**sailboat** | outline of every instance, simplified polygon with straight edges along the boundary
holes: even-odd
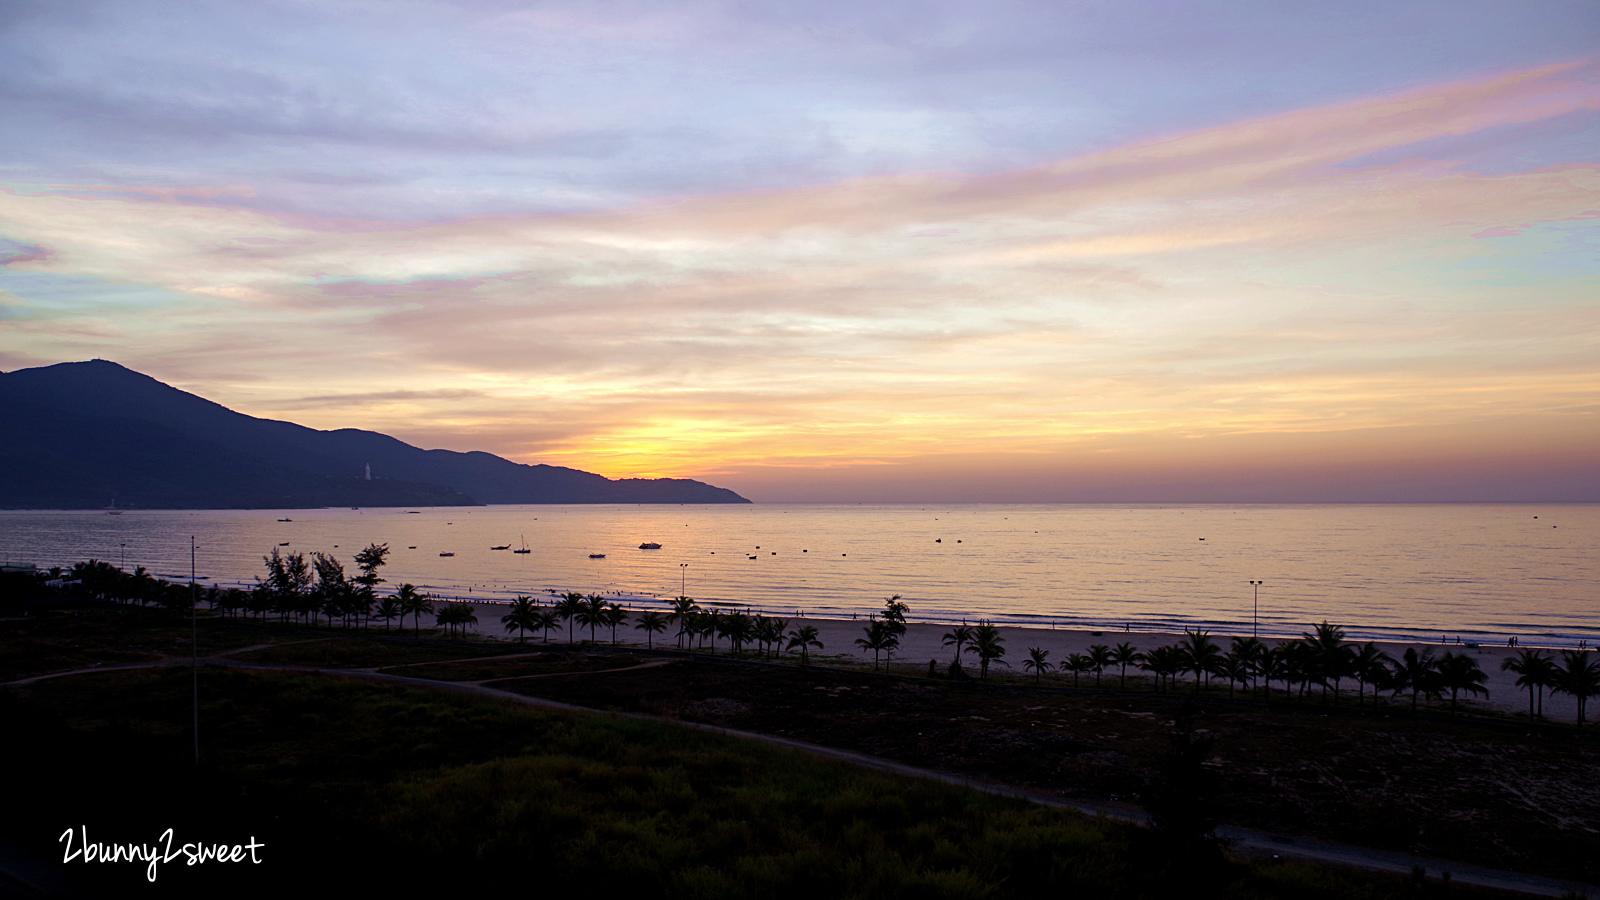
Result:
[[[528,548],[524,534],[522,537],[522,548],[511,551],[517,554],[528,554],[532,551]]]

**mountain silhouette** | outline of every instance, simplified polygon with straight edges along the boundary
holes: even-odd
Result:
[[[519,464],[488,453],[423,450],[381,433],[351,429],[320,431],[291,423],[248,416],[103,359],[0,373],[0,397],[8,423],[0,434],[0,508],[296,508],[330,506],[427,506],[496,503],[749,503],[735,492],[688,479],[615,479],[564,467]]]

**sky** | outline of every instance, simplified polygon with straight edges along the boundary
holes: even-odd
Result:
[[[1600,501],[1600,8],[1588,0],[1417,0],[1310,5],[1269,2],[567,2],[11,0],[0,6],[0,370],[108,358],[241,411],[322,428],[372,428],[424,447],[482,451],[624,477],[698,477],[764,502]]]

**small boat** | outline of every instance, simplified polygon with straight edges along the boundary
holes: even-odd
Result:
[[[294,521],[290,518],[282,518],[277,520],[279,522],[291,522]]]
[[[646,542],[639,545],[639,549],[644,550],[656,550],[661,549],[661,544],[653,542]]]
[[[441,557],[453,557],[455,554],[452,552],[440,552],[438,555]]]
[[[499,546],[491,546],[490,550],[497,551],[510,549],[510,545],[501,545]]]
[[[286,541],[284,542],[280,542],[278,546],[288,546],[290,542]]]
[[[417,549],[417,545],[411,545],[407,547],[409,548],[407,549]]]
[[[523,545],[521,549],[514,550],[511,552],[518,554],[528,554],[532,552],[528,547],[525,539],[525,535],[522,535],[522,542]]]
[[[594,554],[589,554],[589,558],[594,559],[603,559],[606,555],[602,553],[592,553]]]
[[[407,511],[406,515],[407,514],[420,514],[420,512],[418,511]]]

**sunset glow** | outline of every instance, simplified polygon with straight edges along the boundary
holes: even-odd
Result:
[[[753,66],[751,79],[775,97],[796,60],[885,55],[882,44],[792,47],[789,32],[718,20],[710,10],[609,26],[610,17],[580,6],[532,15],[411,10],[386,39],[396,58],[339,70],[332,51],[255,48],[236,66],[198,57],[176,36],[164,59],[213,77],[187,94],[165,77],[122,87],[72,69],[109,36],[89,32],[53,46],[55,76],[13,73],[35,137],[12,134],[0,192],[0,369],[106,357],[247,413],[320,427],[376,429],[421,446],[484,451],[620,476],[697,477],[761,500],[1600,499],[1600,157],[1600,62],[1567,50],[1586,39],[1551,25],[1526,53],[1389,69],[1340,88],[1310,77],[1253,106],[1233,101],[1225,76],[1191,109],[1135,103],[1125,124],[1108,123],[1116,104],[1067,91],[1085,123],[993,132],[908,96],[918,76],[899,73],[897,100],[862,98],[872,74],[846,68],[835,102],[802,77],[786,99],[750,105],[713,91],[701,66]],[[563,126],[575,98],[514,104],[507,85],[540,63],[515,61],[506,29],[625,60],[678,73],[716,112],[652,109],[656,89],[640,85]],[[73,110],[43,102],[49,77],[129,95],[112,129],[128,146],[97,147]],[[709,154],[750,153],[726,178],[666,158],[642,175],[633,157],[673,123],[701,132]],[[400,65],[438,16],[449,20],[453,53],[382,103],[366,76]],[[833,142],[811,163],[772,157],[757,118],[796,139],[832,115]],[[231,100],[230,120],[159,139],[160,122]],[[484,94],[449,105],[445,86],[488,67]],[[634,151],[581,150],[584,133],[616,133]],[[316,98],[296,114],[268,108],[298,84]],[[739,24],[739,52],[695,63],[694,52],[730,39]],[[993,88],[1022,107],[1048,103],[1029,88]],[[11,42],[54,27],[47,18],[11,26]],[[358,111],[335,102],[338,87],[372,94]],[[126,48],[106,66],[129,65],[151,48]],[[468,166],[439,164],[453,139]],[[264,85],[229,85],[253,64]],[[195,27],[233,36],[230,24],[208,19]],[[1125,87],[1159,96],[1156,78]],[[332,147],[317,173],[315,144]]]

